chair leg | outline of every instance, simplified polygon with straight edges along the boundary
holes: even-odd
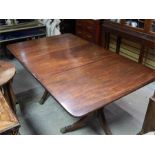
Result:
[[[155,131],[155,92],[154,95],[150,98],[148,106],[144,120],[143,125],[141,131],[137,134],[144,134],[151,131]]]
[[[16,113],[16,98],[13,91],[12,86],[12,81],[9,81],[8,83],[3,86],[4,95],[7,101],[11,107],[14,112]]]
[[[12,81],[13,83],[12,79],[9,83],[9,86],[10,94],[12,102],[13,109],[16,113],[16,108],[17,100],[12,87]]]
[[[45,101],[46,101],[50,94],[45,90],[45,91],[40,101],[38,102],[42,105],[43,105]]]

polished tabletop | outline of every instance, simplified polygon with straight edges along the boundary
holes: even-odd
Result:
[[[60,104],[68,112],[72,115],[76,117],[80,117],[85,115],[107,105],[112,102],[142,87],[151,82],[155,80],[155,71],[121,56],[106,50],[105,49],[80,38],[71,34],[64,34],[59,36],[47,37],[36,40],[27,41],[19,43],[8,45],[8,49],[44,87]]]

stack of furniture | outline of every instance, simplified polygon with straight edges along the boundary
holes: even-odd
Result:
[[[40,23],[36,20],[18,20],[21,21],[17,24],[13,23],[10,25],[5,25],[7,24],[0,25],[0,46],[5,50],[3,50],[7,55],[7,51],[5,49],[6,45],[14,42],[27,40],[29,39],[33,39],[41,37],[46,36],[46,27],[42,24]]]

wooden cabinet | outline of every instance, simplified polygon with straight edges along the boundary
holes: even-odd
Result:
[[[151,34],[155,35],[155,19],[151,20],[151,27],[150,25],[151,29]]]
[[[21,22],[17,24],[5,25],[4,23],[2,26],[2,21],[0,21],[0,49],[2,54],[5,54],[9,56],[8,51],[6,49],[6,45],[10,44],[11,43],[33,39],[42,37],[46,36],[46,27],[42,24],[37,21],[38,20],[31,20],[28,23],[26,19],[24,19],[19,21]]]
[[[80,19],[76,20],[76,35],[82,38],[94,43],[99,44],[101,43],[101,20],[97,20],[85,19]]]
[[[28,22],[18,24],[10,25],[6,25],[0,26],[0,44],[8,42],[20,40],[29,38],[33,38],[43,36],[47,35],[46,34],[46,27],[42,24],[37,21],[32,21],[34,22],[30,22],[26,23]]]

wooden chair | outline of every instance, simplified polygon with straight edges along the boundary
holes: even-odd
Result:
[[[19,133],[18,131],[20,126],[18,121],[14,113],[5,99],[1,91],[0,92],[0,134],[3,135],[1,134],[6,135],[14,135]]]
[[[16,71],[15,66],[9,63],[4,61],[0,61],[0,89],[5,97],[10,106],[14,112],[16,112],[16,108],[15,107],[16,104],[16,100],[12,87],[13,76],[14,77]]]

